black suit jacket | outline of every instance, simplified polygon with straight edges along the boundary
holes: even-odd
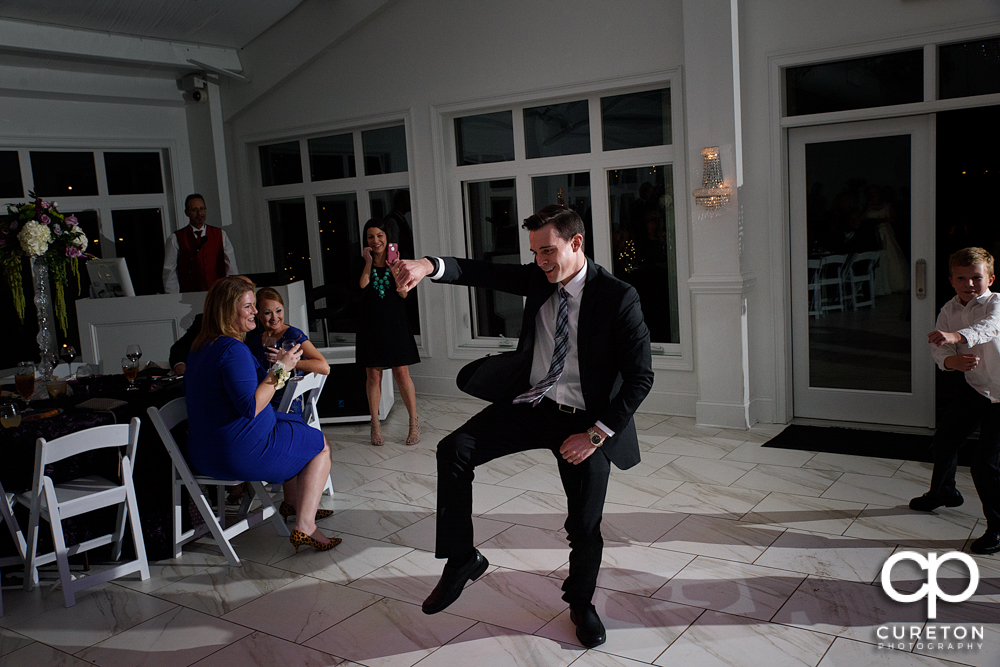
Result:
[[[582,294],[578,327],[578,339],[581,386],[588,413],[616,432],[600,448],[616,466],[624,470],[638,464],[640,457],[633,415],[651,388],[653,379],[649,332],[644,322],[638,296],[634,289],[588,259],[585,285]],[[538,311],[557,289],[535,264],[507,265],[457,258],[443,258],[446,273],[437,282],[488,288],[526,296],[521,333],[516,351],[476,360],[459,374],[459,386],[469,394],[495,402],[508,402],[528,389],[535,337],[535,321]]]

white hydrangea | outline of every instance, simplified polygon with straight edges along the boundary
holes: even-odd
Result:
[[[72,244],[78,248],[82,253],[86,250],[88,246],[88,240],[85,234],[82,229],[77,228],[77,233],[75,237],[72,241]]]
[[[26,222],[18,235],[21,245],[23,251],[33,257],[37,257],[43,255],[47,249],[52,237],[49,227],[34,221]]]

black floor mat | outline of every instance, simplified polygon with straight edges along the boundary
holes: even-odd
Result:
[[[931,452],[932,436],[845,428],[798,425],[792,424],[762,446],[769,447],[881,458],[898,459],[913,461],[932,462]],[[968,443],[960,453],[958,464],[968,466],[971,462],[971,454]]]

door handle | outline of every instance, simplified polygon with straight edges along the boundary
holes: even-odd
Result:
[[[927,264],[925,259],[918,259],[915,264],[915,286],[916,298],[923,299],[926,297],[926,282]]]

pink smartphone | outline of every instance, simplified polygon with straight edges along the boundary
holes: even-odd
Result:
[[[395,243],[390,243],[388,246],[386,261],[388,265],[393,263],[399,259],[398,245]]]

